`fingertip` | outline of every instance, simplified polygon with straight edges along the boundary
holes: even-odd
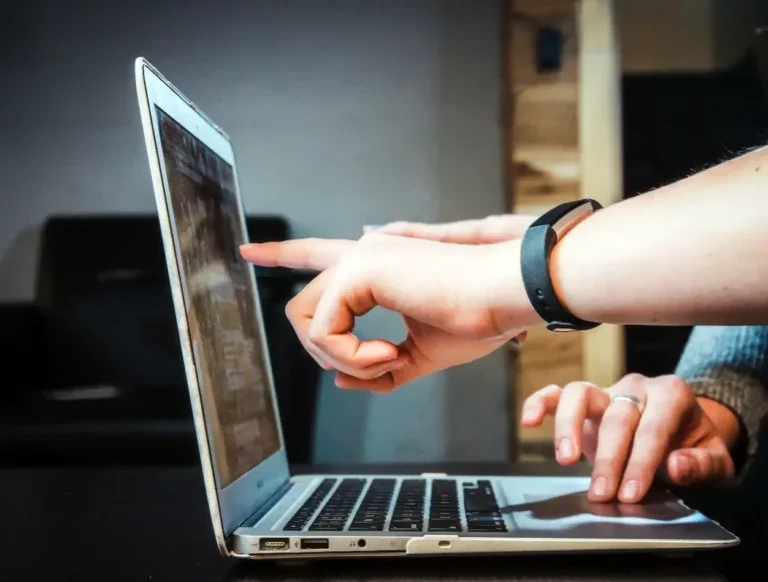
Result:
[[[392,377],[386,375],[370,380],[363,380],[339,371],[335,378],[335,384],[338,388],[346,390],[360,390],[378,394],[385,394],[393,391],[397,389],[398,385],[394,383]]]
[[[682,451],[675,451],[669,455],[667,463],[667,472],[670,479],[673,483],[680,485],[684,485],[689,483],[696,478],[697,469],[695,457]]]
[[[239,249],[241,257],[249,262],[261,265],[262,266],[267,266],[268,261],[264,251],[268,248],[265,243],[247,243],[240,246]]]
[[[361,342],[358,347],[354,358],[358,361],[360,365],[366,367],[375,364],[398,360],[401,356],[397,346],[382,340],[372,340]],[[405,365],[407,361],[401,364],[393,362],[394,367]]]
[[[557,446],[556,457],[559,463],[564,466],[572,465],[580,459],[581,453],[577,442],[573,439],[566,437],[560,440]]]
[[[618,497],[620,502],[625,503],[636,503],[642,498],[645,493],[645,487],[636,479],[631,478],[623,483],[620,487]]]
[[[341,373],[337,373],[334,378],[334,382],[335,386],[341,389],[347,389],[354,388],[348,376]]]
[[[522,422],[523,426],[530,427],[535,427],[541,424],[543,417],[543,407],[538,403],[534,402],[529,404],[527,402],[524,406],[521,422]]]
[[[249,254],[253,245],[252,243],[246,243],[248,244],[244,244],[240,245],[239,250],[241,257],[248,259]]]

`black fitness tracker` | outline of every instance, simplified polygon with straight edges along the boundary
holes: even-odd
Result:
[[[597,327],[599,324],[582,320],[570,313],[560,302],[555,292],[549,269],[549,260],[550,254],[555,245],[565,233],[579,221],[603,207],[597,201],[590,199],[583,199],[578,201],[561,204],[545,213],[529,226],[523,237],[521,247],[521,268],[523,283],[531,304],[542,319],[547,322],[547,329],[554,332],[583,331]]]

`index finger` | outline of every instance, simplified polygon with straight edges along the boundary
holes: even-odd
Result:
[[[333,239],[307,238],[275,242],[243,244],[240,248],[241,256],[246,260],[256,265],[268,267],[284,267],[322,271],[334,265],[338,259],[352,249],[356,242],[351,240]]]

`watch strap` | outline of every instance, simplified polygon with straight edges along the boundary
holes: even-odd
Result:
[[[541,318],[547,322],[547,328],[551,331],[585,331],[596,327],[600,324],[580,319],[565,308],[557,296],[553,285],[549,267],[549,257],[556,243],[578,220],[602,207],[595,200],[585,199],[578,201],[559,205],[537,219],[525,232],[521,246],[521,270],[524,287],[532,305]]]

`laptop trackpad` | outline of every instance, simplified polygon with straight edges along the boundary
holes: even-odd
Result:
[[[502,512],[512,518],[519,533],[576,536],[580,537],[663,538],[680,536],[682,529],[689,535],[692,524],[709,522],[703,515],[686,507],[666,491],[652,491],[641,504],[593,503],[587,499],[589,480],[582,478],[501,478],[497,484],[504,498],[499,500]]]

